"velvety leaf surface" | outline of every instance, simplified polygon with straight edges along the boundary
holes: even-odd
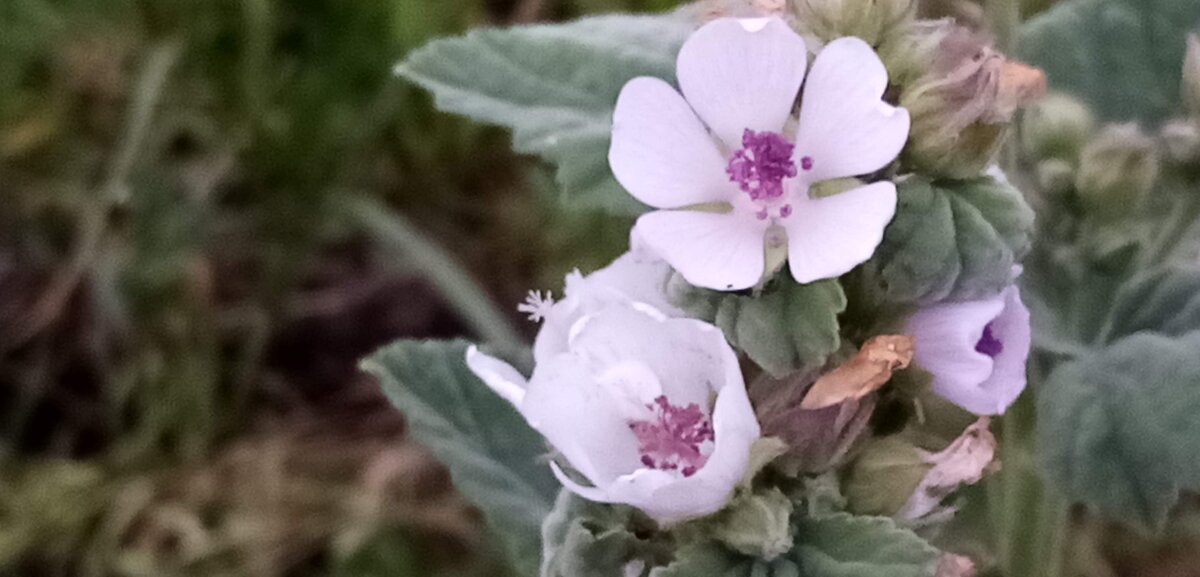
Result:
[[[798,523],[797,546],[792,555],[799,565],[803,575],[817,577],[934,577],[940,552],[909,530],[898,527],[892,519],[885,517],[864,517],[840,513],[824,517],[803,519]]]
[[[827,280],[803,285],[795,283],[785,271],[758,297],[711,291],[688,286],[676,276],[668,289],[674,302],[688,313],[719,326],[731,344],[745,352],[749,358],[776,377],[781,377],[802,368],[819,366],[841,345],[838,316],[847,306],[846,296],[837,280]]]
[[[1114,304],[1102,336],[1103,341],[1108,342],[1142,331],[1154,332],[1175,336],[1200,329],[1200,266],[1181,264],[1140,273],[1124,285],[1117,293]]]
[[[1038,411],[1038,432],[1043,463],[1051,485],[1073,500],[1087,504],[1113,518],[1149,529],[1160,527],[1182,488],[1200,490],[1200,377],[1200,332],[1193,332],[1177,338],[1147,333],[1137,334],[1056,369],[1040,391]]]
[[[542,459],[547,447],[539,434],[533,431],[508,403],[496,395],[469,371],[464,360],[467,342],[457,341],[400,341],[377,352],[363,362],[363,368],[379,379],[388,398],[405,415],[412,437],[430,449],[450,470],[455,486],[484,512],[493,531],[505,543],[514,565],[522,575],[535,575],[541,551],[541,523],[551,509],[559,485]]]
[[[1051,88],[1067,92],[1088,102],[1103,120],[1161,121],[1179,109],[1179,90],[1186,35],[1200,24],[1200,4],[1192,0],[1068,0],[1027,22],[1021,31],[1019,43],[1021,58],[1045,70]]]
[[[557,178],[573,204],[631,214],[641,213],[645,208],[622,189],[611,174],[607,160],[611,128],[611,117],[619,91],[628,80],[640,76],[652,76],[675,82],[675,55],[695,25],[680,15],[651,16],[615,15],[587,18],[566,24],[521,26],[503,29],[477,29],[461,37],[438,39],[409,55],[396,72],[432,92],[439,108],[512,129],[516,151],[535,154],[557,166]]]
[[[650,572],[650,577],[802,577],[796,563],[785,557],[769,562],[737,554],[715,543],[707,543],[694,545],[681,549],[674,560],[668,566],[656,568]]]
[[[911,178],[899,184],[897,212],[874,256],[861,268],[867,285],[881,301],[900,304],[930,304],[944,300],[967,300],[996,294],[1011,282],[1013,267],[1030,249],[1034,214],[1017,189],[1008,184],[989,177],[965,181],[932,181],[922,178]]]

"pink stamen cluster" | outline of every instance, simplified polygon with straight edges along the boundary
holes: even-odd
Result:
[[[696,403],[681,407],[670,404],[666,396],[658,396],[647,408],[655,413],[651,420],[631,422],[629,427],[638,439],[642,465],[661,470],[679,470],[684,477],[690,477],[706,463],[707,457],[701,451],[702,444],[716,440],[714,431],[708,418]]]
[[[995,358],[1003,352],[1004,348],[1002,341],[994,335],[991,322],[984,329],[981,337],[975,347],[975,350],[990,357]]]
[[[778,198],[783,195],[783,180],[797,176],[797,168],[792,159],[794,144],[790,143],[780,134],[768,131],[757,132],[746,128],[743,134],[743,148],[735,152],[730,159],[726,171],[731,181],[737,183],[741,190],[749,194],[753,201]],[[811,158],[807,164],[811,167]]]

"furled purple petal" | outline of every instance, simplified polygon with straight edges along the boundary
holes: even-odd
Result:
[[[1015,401],[1026,385],[1025,369],[1031,343],[1029,313],[1021,301],[1018,290],[1014,285],[993,298],[975,301],[939,304],[919,311],[910,318],[906,330],[915,340],[915,363],[933,375],[932,388],[937,394],[973,413],[980,415],[997,415],[1002,413]],[[980,351],[982,341],[986,341],[985,332],[998,343],[985,343],[984,350],[1000,350],[993,356]]]

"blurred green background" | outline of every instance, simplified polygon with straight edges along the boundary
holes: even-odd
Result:
[[[0,3],[0,507],[0,574],[81,576],[502,575],[476,516],[451,492],[446,474],[420,449],[404,441],[404,422],[356,367],[359,358],[397,337],[532,335],[512,307],[530,287],[557,287],[569,266],[593,268],[623,250],[629,223],[560,211],[544,169],[511,153],[507,134],[434,112],[427,95],[390,75],[403,54],[430,39],[480,25],[504,25],[615,10],[662,10],[671,2],[620,0],[525,1],[473,0],[6,0]]]
[[[505,575],[473,512],[451,491],[445,471],[404,438],[404,423],[355,364],[376,347],[400,337],[530,338],[535,327],[521,320],[513,307],[530,288],[557,288],[570,268],[593,269],[625,250],[629,221],[562,208],[545,167],[511,153],[507,133],[433,111],[427,94],[391,76],[392,65],[427,40],[476,26],[551,21],[614,10],[663,11],[677,2],[666,0],[2,0],[0,18],[0,574],[27,576],[346,576]],[[965,2],[926,2],[926,13],[978,18],[985,13]]]

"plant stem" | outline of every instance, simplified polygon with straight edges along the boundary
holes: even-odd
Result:
[[[113,207],[127,202],[130,194],[128,180],[141,154],[159,103],[164,93],[168,80],[183,48],[176,42],[165,42],[154,47],[139,73],[121,142],[108,167],[106,178],[94,197],[85,197],[78,217],[75,240],[67,263],[56,271],[42,291],[42,296],[33,304],[14,330],[11,341],[0,346],[0,351],[15,349],[36,336],[58,319],[75,290],[91,270],[108,227],[109,216]]]
[[[1021,17],[1020,0],[986,0],[985,5],[985,12],[992,31],[995,35],[995,43],[997,48],[1006,53],[1012,54],[1017,47],[1017,38]]]
[[[515,354],[523,349],[524,340],[512,325],[508,317],[501,312],[454,256],[419,231],[412,223],[377,200],[359,196],[348,201],[345,211],[350,220],[379,241],[382,246],[407,258],[422,275],[431,283],[481,339],[499,348],[506,353]]]

